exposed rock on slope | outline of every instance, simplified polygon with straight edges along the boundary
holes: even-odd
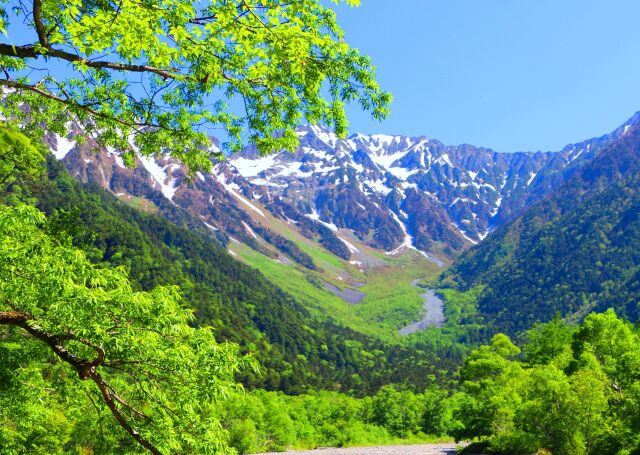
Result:
[[[66,137],[51,145],[55,154],[78,179],[96,183],[153,211],[168,201],[187,210],[223,239],[229,236],[275,258],[283,252],[301,264],[313,268],[313,262],[290,242],[269,229],[263,219],[271,215],[297,227],[304,236],[319,240],[324,247],[343,258],[350,257],[349,247],[336,231],[341,228],[352,230],[361,241],[375,248],[392,253],[405,248],[414,248],[424,252],[453,256],[483,239],[493,230],[518,216],[537,202],[552,194],[607,145],[621,137],[640,118],[637,114],[629,122],[609,135],[568,146],[559,152],[514,153],[507,154],[468,145],[449,146],[425,137],[356,134],[342,141],[324,128],[313,126],[299,128],[300,146],[295,153],[282,152],[261,158],[253,146],[215,166],[212,174],[197,173],[191,182],[186,179],[182,167],[170,158],[161,157],[141,159],[137,169],[126,169],[116,152],[93,153],[90,143],[76,148]]]

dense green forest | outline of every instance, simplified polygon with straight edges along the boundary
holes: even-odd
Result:
[[[589,315],[580,326],[569,325],[557,317],[547,324],[538,324],[528,332],[522,352],[504,334],[495,335],[490,346],[483,346],[470,354],[460,371],[461,390],[450,398],[454,418],[458,419],[460,426],[449,432],[457,438],[480,441],[467,449],[468,454],[485,449],[488,453],[534,453],[542,449],[554,454],[631,454],[640,452],[640,368],[640,335],[639,330],[610,310],[604,313]]]
[[[440,347],[440,352],[384,343],[333,323],[330,319],[315,319],[300,304],[266,280],[257,270],[249,268],[231,257],[217,240],[196,220],[167,203],[164,209],[173,211],[173,223],[159,216],[148,214],[127,205],[95,186],[84,187],[72,179],[57,160],[48,159],[47,177],[30,186],[30,197],[37,200],[36,206],[48,215],[51,228],[56,234],[65,233],[71,236],[75,245],[83,249],[92,261],[110,266],[124,266],[133,284],[143,291],[159,285],[176,285],[180,287],[184,302],[194,309],[197,323],[213,327],[218,340],[238,342],[246,352],[253,352],[261,366],[260,373],[248,372],[240,380],[248,387],[296,393],[319,389],[348,391],[361,395],[374,392],[383,385],[397,383],[415,390],[420,390],[436,381],[450,380],[448,373],[462,357],[463,351],[451,350],[446,344]],[[10,200],[25,189],[14,187],[3,196]]]
[[[581,325],[569,324],[558,318],[527,331],[522,349],[513,344],[505,334],[495,335],[490,344],[479,347],[468,356],[461,367],[459,386],[449,392],[433,386],[420,395],[385,386],[376,395],[360,400],[329,393],[295,397],[259,392],[244,396],[241,400],[227,403],[224,413],[236,448],[252,451],[263,448],[277,448],[278,444],[305,447],[373,443],[402,436],[424,441],[424,433],[451,437],[472,443],[462,453],[494,453],[517,454],[547,453],[572,455],[587,454],[634,454],[640,452],[640,330],[610,311],[589,315]],[[279,410],[274,414],[264,412],[265,407]]]
[[[503,331],[513,336],[531,327],[534,322],[549,321],[557,311],[569,319],[579,320],[592,311],[603,311],[612,306],[621,315],[633,321],[638,320],[640,295],[640,135],[636,128],[607,148],[583,168],[558,192],[530,209],[511,223],[500,228],[483,242],[460,257],[442,278],[443,285],[465,289],[483,285],[483,290],[478,299],[478,309],[492,332]]]

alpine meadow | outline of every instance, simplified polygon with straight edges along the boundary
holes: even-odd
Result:
[[[237,454],[326,449],[326,453],[543,454],[640,455],[640,112],[608,133],[546,152],[501,152],[469,144],[451,145],[420,134],[354,133],[347,117],[358,127],[373,118],[380,130],[407,131],[393,123],[392,96],[377,81],[400,93],[394,112],[407,106],[404,88],[433,95],[435,108],[413,107],[410,115],[429,128],[448,113],[439,104],[432,74],[449,74],[446,85],[457,83],[452,68],[439,63],[438,52],[455,52],[458,45],[472,46],[473,25],[466,32],[440,23],[452,7],[408,0],[392,14],[434,14],[433,24],[387,33],[358,0],[202,0],[5,0],[0,7],[0,454]],[[435,44],[431,72],[415,87],[409,70],[388,72],[388,58]],[[461,36],[459,42],[429,39],[442,33],[442,26]],[[480,69],[477,76],[498,93],[501,83]],[[482,91],[450,102],[486,103]],[[416,37],[402,46],[378,44],[407,34]],[[498,13],[486,30],[504,26]],[[376,5],[379,20],[390,5]],[[507,23],[527,17],[519,9]],[[561,13],[550,7],[550,21]],[[617,103],[603,95],[596,102]]]

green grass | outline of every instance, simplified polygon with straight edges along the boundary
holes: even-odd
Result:
[[[331,293],[312,284],[308,277],[316,277],[322,279],[322,275],[302,268],[293,264],[284,264],[263,255],[242,244],[235,244],[230,247],[245,262],[261,271],[269,280],[290,294],[320,318],[328,315],[338,320],[348,317],[347,304]]]
[[[319,272],[310,271],[294,264],[283,264],[265,256],[240,243],[230,245],[233,251],[246,263],[258,269],[274,283],[289,293],[308,308],[318,318],[329,317],[342,324],[353,329],[389,342],[400,343],[406,342],[406,338],[396,334],[398,329],[420,318],[422,314],[422,291],[411,284],[414,279],[433,279],[441,270],[415,251],[408,251],[397,257],[390,257],[367,248],[359,243],[358,248],[384,262],[383,266],[367,269],[362,273],[354,266],[328,252],[318,244],[303,237],[284,223],[270,218],[268,227],[293,241],[310,256],[323,271]],[[323,288],[321,284],[322,279],[342,288],[347,280],[366,284],[358,290],[367,294],[363,301],[358,305],[349,304]]]
[[[288,225],[280,220],[273,218],[269,218],[265,224],[264,219],[260,220],[271,230],[296,243],[299,248],[310,256],[318,267],[324,270],[325,274],[338,273],[344,272],[345,268],[345,262],[340,258],[331,253],[312,240],[306,238]]]
[[[421,318],[423,301],[420,295],[423,291],[412,285],[414,279],[432,278],[438,274],[440,269],[419,254],[413,251],[409,251],[398,257],[386,259],[388,266],[372,270],[367,277],[367,284],[360,289],[367,294],[362,303],[354,308],[359,319],[374,329],[372,333],[388,341],[398,341],[406,339],[397,335],[397,330],[414,321]]]

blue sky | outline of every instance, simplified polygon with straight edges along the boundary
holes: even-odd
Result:
[[[333,6],[346,33],[346,41],[372,57],[378,69],[378,81],[395,96],[391,117],[380,124],[354,106],[350,108],[350,132],[426,135],[449,144],[468,143],[487,146],[499,151],[536,150],[558,150],[568,143],[607,133],[619,126],[640,108],[640,0],[362,0],[361,7]]]

